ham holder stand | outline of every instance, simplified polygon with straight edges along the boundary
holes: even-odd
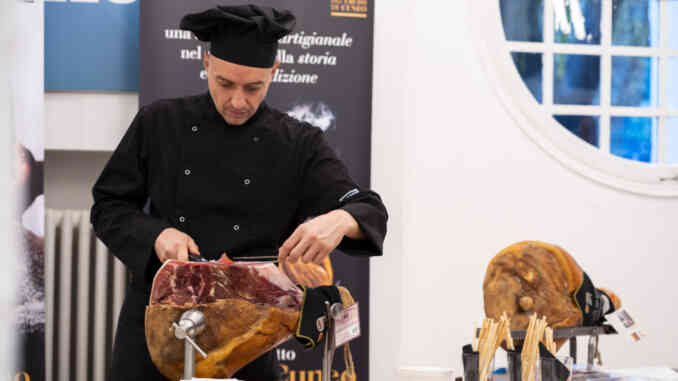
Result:
[[[185,340],[184,359],[184,373],[183,380],[193,380],[195,371],[195,354],[194,349],[198,351],[205,359],[208,355],[201,349],[193,339],[205,329],[206,321],[204,314],[197,310],[189,310],[183,313],[178,323],[173,323],[175,337],[180,340]],[[325,315],[317,320],[317,330],[325,333],[324,349],[322,363],[322,381],[330,381],[331,369],[336,347],[335,326],[335,320],[341,313],[344,306],[340,303],[331,304],[325,301]]]

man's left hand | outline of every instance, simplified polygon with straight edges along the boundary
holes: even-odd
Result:
[[[338,209],[316,217],[298,226],[291,236],[287,239],[279,249],[278,258],[280,262],[287,260],[291,262],[295,262],[300,259],[304,263],[312,263],[321,264],[325,257],[338,246],[344,236],[356,239],[362,239],[363,235],[355,219],[347,211]]]

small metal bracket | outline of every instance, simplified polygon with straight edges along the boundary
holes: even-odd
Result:
[[[331,305],[326,300],[325,305],[325,316],[318,319],[317,324],[318,330],[322,326],[325,336],[324,349],[322,363],[322,381],[330,381],[332,365],[336,347],[335,326],[335,319],[340,316],[344,306],[340,303],[335,303]]]

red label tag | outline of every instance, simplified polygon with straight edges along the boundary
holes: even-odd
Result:
[[[356,303],[348,307],[344,308],[339,317],[335,319],[335,336],[336,348],[360,336],[360,327],[358,303]]]

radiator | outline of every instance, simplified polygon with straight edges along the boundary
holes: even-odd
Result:
[[[95,237],[89,221],[89,210],[59,210],[47,209],[46,214],[45,245],[45,280],[47,323],[45,336],[46,348],[46,381],[104,381],[110,379],[110,366],[111,352],[118,316],[124,297],[127,274],[124,266],[118,259],[113,257],[103,243]]]

